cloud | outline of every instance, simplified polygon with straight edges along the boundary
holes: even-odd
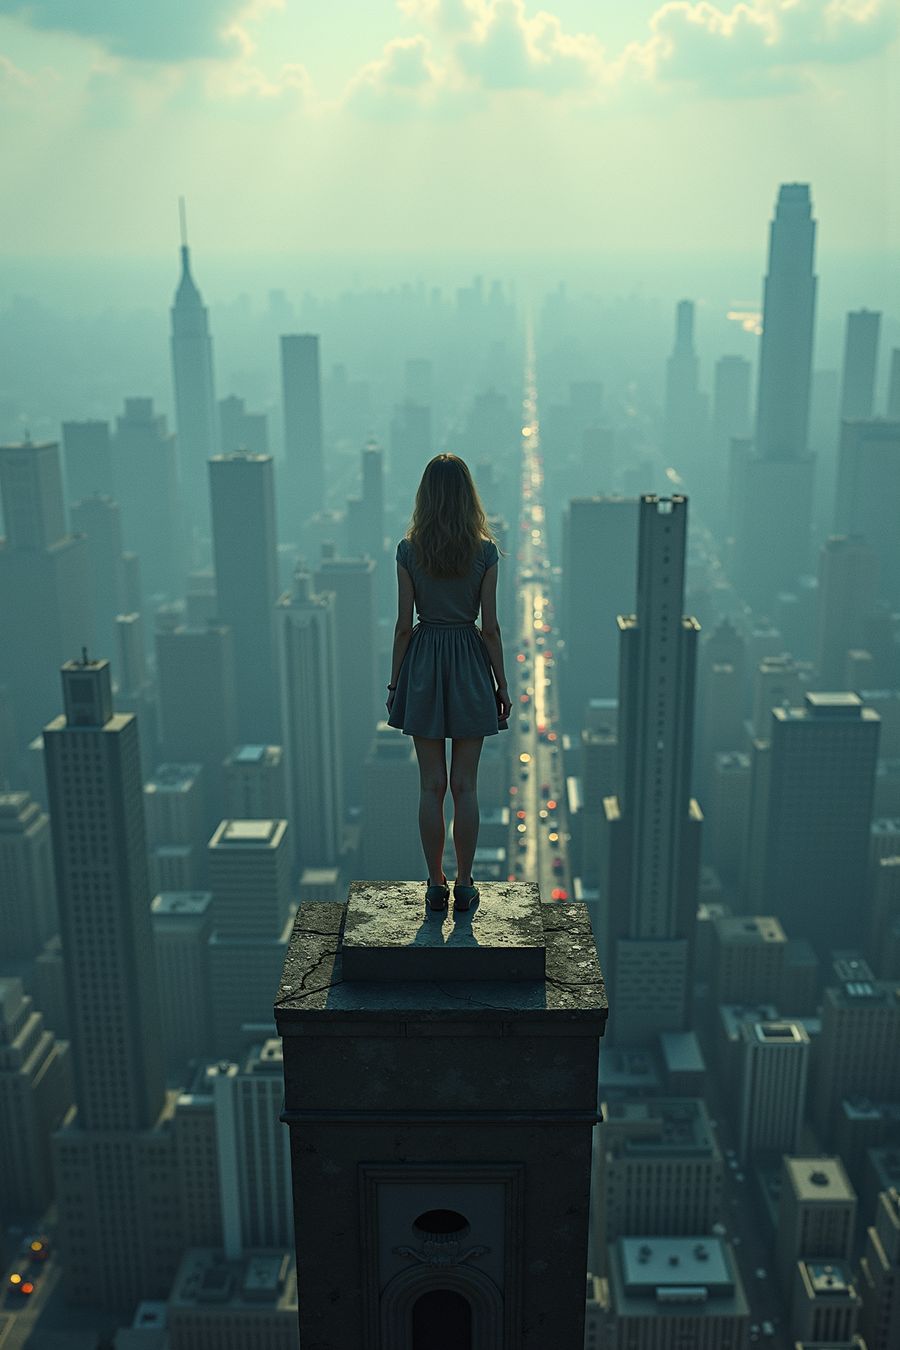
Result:
[[[269,7],[282,7],[284,0],[0,0],[0,14],[19,18],[36,28],[70,33],[96,41],[112,54],[138,60],[162,62],[176,62],[198,58],[217,58],[233,56],[251,41],[245,24]]]
[[[408,38],[394,38],[386,44],[380,57],[366,64],[349,83],[344,100],[347,105],[359,111],[383,111],[391,105],[398,110],[415,109],[422,111],[434,106],[448,88],[447,71],[432,59],[430,41],[422,34]]]
[[[584,88],[597,82],[601,74],[603,51],[595,36],[566,34],[558,17],[542,10],[530,18],[526,13],[524,0],[493,0],[492,4],[482,7],[470,30],[456,45],[455,55],[462,69],[486,88],[500,90],[529,89],[552,93]]]
[[[815,63],[850,63],[883,49],[897,33],[897,14],[880,0],[749,0],[726,10],[706,1],[669,0],[650,19],[651,36],[646,42],[630,44],[621,57],[620,72],[640,73],[652,81],[689,83],[702,92],[722,96],[752,96],[795,91],[805,86]]]
[[[649,19],[649,34],[627,44],[615,57],[607,54],[597,34],[567,33],[558,15],[542,10],[529,15],[525,0],[396,0],[403,14],[428,29],[444,52],[447,71],[457,73],[456,87],[494,91],[535,90],[547,95],[582,94],[590,98],[663,96],[683,85],[712,96],[756,96],[797,91],[807,85],[816,64],[850,63],[883,50],[898,32],[898,13],[888,0],[741,0],[726,9],[707,0],[666,0]]]

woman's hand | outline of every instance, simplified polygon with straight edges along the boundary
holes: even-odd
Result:
[[[507,684],[497,685],[496,693],[496,697],[498,705],[498,715],[500,719],[508,719],[511,712],[511,702]]]
[[[389,690],[386,701],[386,705],[389,716],[390,715],[396,691],[394,690]]]

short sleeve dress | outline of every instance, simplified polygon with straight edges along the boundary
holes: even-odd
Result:
[[[411,575],[418,621],[414,627],[397,679],[397,687],[387,723],[405,734],[435,739],[485,737],[509,728],[506,719],[500,719],[489,653],[476,621],[480,606],[481,585],[485,572],[498,562],[498,551],[492,540],[483,540],[466,577],[433,578],[417,565],[413,544],[404,537],[397,546],[396,559]]]

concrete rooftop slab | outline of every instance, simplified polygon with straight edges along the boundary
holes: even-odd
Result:
[[[539,889],[535,883],[480,882],[477,907],[459,914],[451,907],[442,913],[425,910],[421,882],[351,882],[343,938],[343,979],[392,982],[407,980],[541,980],[545,973],[545,948]]]

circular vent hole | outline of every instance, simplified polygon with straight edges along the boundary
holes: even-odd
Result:
[[[421,1214],[414,1220],[413,1227],[419,1233],[431,1235],[440,1235],[463,1234],[469,1230],[469,1223],[463,1215],[455,1211],[444,1209],[434,1209]]]

